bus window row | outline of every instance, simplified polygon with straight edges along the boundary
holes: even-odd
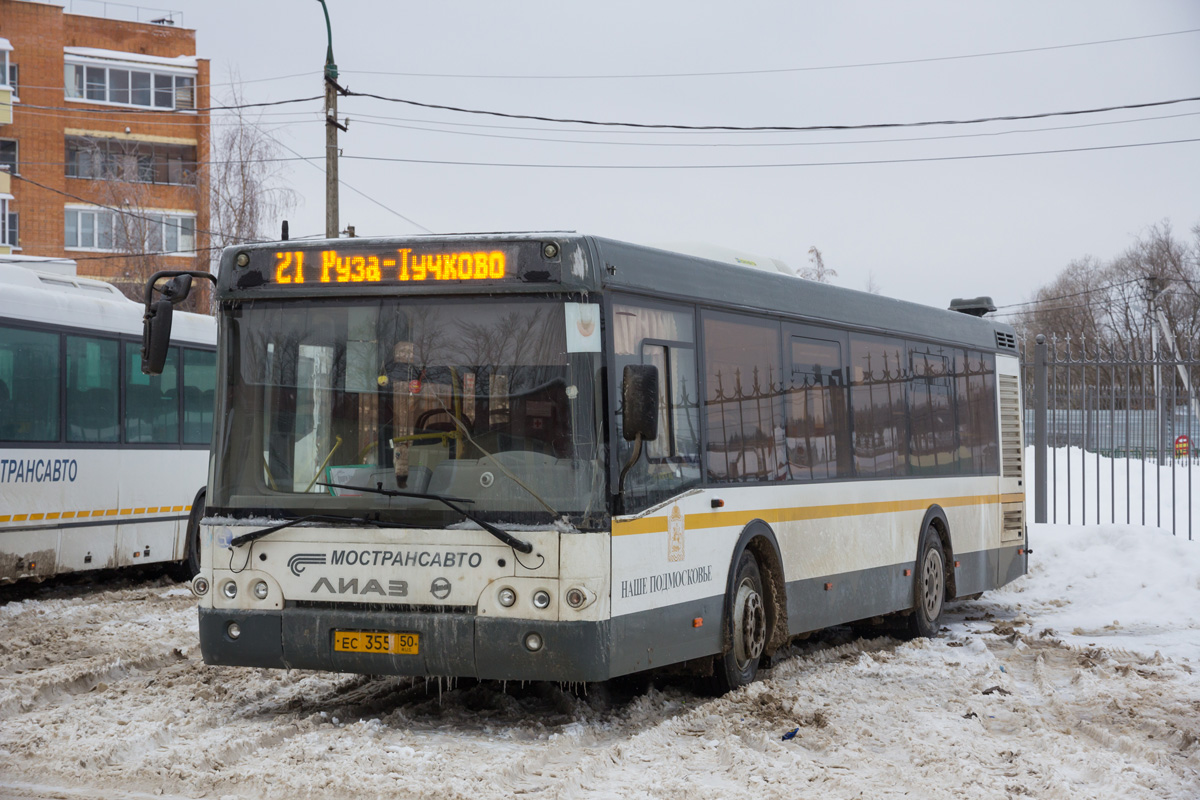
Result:
[[[614,307],[615,375],[627,364],[651,364],[659,368],[659,438],[646,446],[646,455],[630,467],[623,487],[631,507],[657,502],[704,478],[711,482],[764,482],[931,475],[995,474],[998,470],[995,359],[993,353],[717,311],[701,311],[698,318],[702,336],[696,337],[696,316],[691,309],[623,303]],[[622,441],[621,465],[630,457],[632,445]]]
[[[0,441],[38,443],[171,444],[207,445],[211,438],[216,369],[215,351],[183,347],[171,347],[163,374],[153,377],[141,373],[140,343],[100,337],[0,326]]]

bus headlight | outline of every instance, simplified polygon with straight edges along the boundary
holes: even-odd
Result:
[[[210,590],[210,584],[208,579],[202,575],[198,575],[193,580],[191,586],[193,593],[199,597],[203,597]]]
[[[241,633],[240,626],[237,622],[230,622],[227,626],[227,634],[230,639],[238,639]]]
[[[224,583],[222,587],[222,594],[228,599],[232,600],[236,598],[238,589],[237,588],[237,584],[232,579]]]
[[[589,606],[596,600],[596,595],[586,587],[582,586],[572,586],[564,594],[563,599],[569,607],[575,610],[580,610]]]
[[[516,593],[512,588],[504,587],[498,593],[497,598],[501,606],[506,607],[512,607],[516,601]]]
[[[527,634],[524,640],[524,644],[530,652],[537,652],[542,648],[543,644],[542,637],[537,632],[532,632]]]
[[[538,589],[533,595],[532,600],[534,607],[540,610],[545,609],[549,606],[551,598],[549,593],[545,590]]]
[[[262,580],[258,580],[253,587],[253,593],[256,598],[260,600],[264,600],[268,597],[269,589],[268,584]]]

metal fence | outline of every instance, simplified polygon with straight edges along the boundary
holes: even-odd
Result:
[[[1158,526],[1191,539],[1200,532],[1193,496],[1200,497],[1200,460],[1195,441],[1200,432],[1200,406],[1195,389],[1200,373],[1200,361],[1193,352],[1152,352],[1136,347],[1116,349],[1076,341],[1038,336],[1034,342],[1024,342],[1022,364],[1026,402],[1026,444],[1033,448],[1034,521],[1063,522],[1070,524],[1121,523]]]

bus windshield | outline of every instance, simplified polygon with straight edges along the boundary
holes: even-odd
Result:
[[[380,300],[282,302],[256,301],[230,311],[225,335],[225,387],[218,418],[225,421],[214,442],[214,473],[208,500],[210,509],[242,517],[263,513],[340,515],[440,528],[464,522],[462,516],[436,500],[388,495],[383,492],[439,495],[468,501],[470,514],[500,524],[546,524],[563,517],[582,527],[591,515],[604,516],[604,459],[598,383],[599,352],[568,352],[567,304],[561,301],[500,299],[460,301],[388,298]]]

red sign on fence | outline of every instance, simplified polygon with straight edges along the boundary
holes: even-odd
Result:
[[[1184,458],[1189,455],[1190,445],[1190,441],[1188,435],[1180,435],[1175,440],[1175,456],[1178,458]]]

